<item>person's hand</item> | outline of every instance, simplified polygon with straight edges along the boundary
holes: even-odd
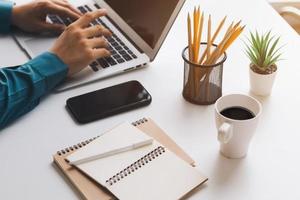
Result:
[[[97,18],[106,15],[106,10],[100,8],[99,10],[92,12],[87,13],[80,18],[75,22],[69,25],[56,41],[54,46],[49,50],[58,56],[69,67],[68,76],[70,76],[78,72],[88,65],[93,61],[98,58],[110,56],[110,52],[106,49],[108,45],[107,41],[101,36],[111,36],[111,32],[105,28],[100,25],[93,26],[89,27],[90,23]]]
[[[11,21],[12,19],[12,24],[25,31],[30,32],[36,33],[47,32],[61,33],[65,28],[65,26],[60,24],[52,24],[46,22],[46,18],[48,14],[54,14],[58,15],[62,17],[68,17],[74,20],[78,19],[82,14],[74,8],[65,0],[37,0],[30,3],[23,5],[13,7]]]

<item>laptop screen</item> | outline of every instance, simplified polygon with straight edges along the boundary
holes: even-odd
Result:
[[[175,8],[179,1],[180,0],[105,0],[106,3],[127,23],[136,33],[140,35],[147,44],[153,48],[154,48],[159,39],[173,12]]]

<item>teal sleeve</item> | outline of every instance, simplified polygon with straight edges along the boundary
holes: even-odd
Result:
[[[5,2],[1,0],[0,1],[0,33],[5,33],[9,32],[11,23],[11,16],[13,4],[12,2]]]
[[[24,114],[28,112],[38,105],[40,98],[46,94],[50,91],[66,77],[67,73],[67,67],[56,55],[48,52],[42,54],[30,61],[23,65],[14,67],[0,68],[0,130],[8,124]]]

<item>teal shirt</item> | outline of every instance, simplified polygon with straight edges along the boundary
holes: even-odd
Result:
[[[46,52],[33,59],[23,65],[11,67],[0,68],[0,130],[13,121],[24,114],[30,111],[39,104],[40,98],[51,91],[53,88],[65,78],[67,74],[67,66],[56,55],[49,52]],[[0,33],[5,33],[9,32],[10,26],[10,18],[11,16],[12,4],[0,1]]]
[[[9,32],[11,21],[11,16],[13,4],[12,2],[5,2],[0,0],[0,33],[5,33]]]

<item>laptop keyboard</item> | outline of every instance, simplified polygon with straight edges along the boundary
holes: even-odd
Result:
[[[109,44],[108,50],[110,51],[111,55],[110,57],[100,58],[90,63],[90,66],[94,72],[98,71],[101,67],[105,68],[129,61],[137,58],[137,57],[121,40],[118,36],[114,34],[112,30],[99,18],[91,22],[91,26],[96,25],[101,25],[106,28],[112,32],[112,36],[107,38],[105,38]],[[56,15],[48,15],[49,19],[54,23],[66,25],[66,26],[70,25],[73,21],[69,18],[62,18]],[[88,5],[83,5],[85,6],[79,6],[78,9],[82,14],[89,12],[93,11],[92,10]],[[97,4],[93,5],[98,9],[101,7]]]

